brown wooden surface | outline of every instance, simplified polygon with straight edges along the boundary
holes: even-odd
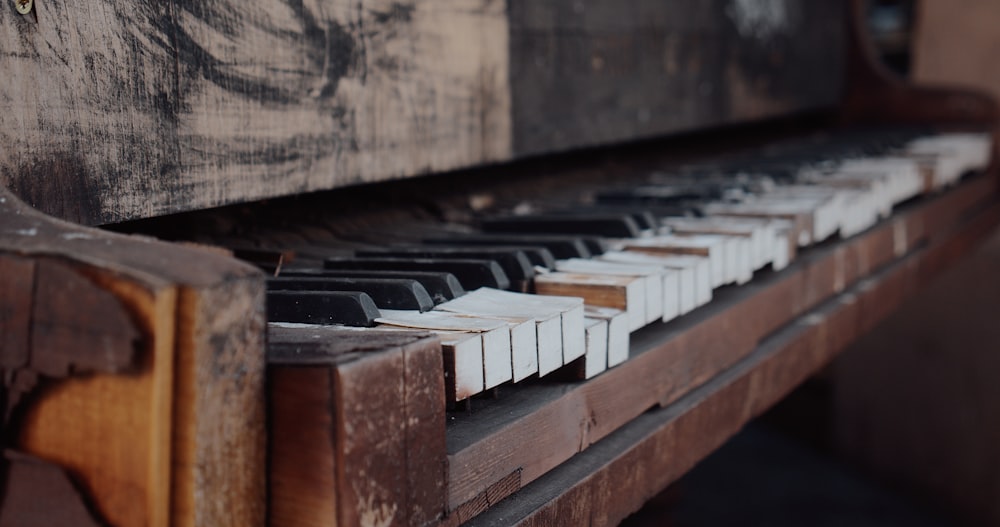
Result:
[[[645,0],[623,7],[612,1],[394,0],[279,2],[225,0],[204,6],[176,0],[133,3],[112,0],[93,7],[61,2],[37,2],[34,16],[19,16],[8,1],[0,21],[0,133],[0,183],[41,211],[80,223],[99,224],[485,164],[525,156],[623,141],[834,106],[843,80],[843,9],[840,1],[778,2],[765,9],[752,2]]]
[[[510,5],[510,66],[513,144],[515,154],[540,153],[698,129],[830,106],[838,101],[843,87],[845,23],[844,3],[836,0],[767,3],[690,0],[642,0],[624,5],[614,0],[511,0]]]
[[[918,83],[945,85],[981,90],[995,97],[1000,97],[1000,77],[997,73],[995,59],[1000,48],[1000,37],[995,30],[1000,11],[996,3],[989,0],[921,0],[917,5],[912,52],[912,78]]]
[[[939,84],[943,79],[930,77],[922,73],[920,65],[916,68],[918,81],[928,81],[926,85],[914,85],[892,72],[880,62],[868,34],[863,30],[867,3],[865,0],[850,0],[852,24],[848,52],[847,88],[844,97],[842,117],[845,121],[855,123],[907,123],[970,126],[974,124],[995,129],[1000,115],[1000,110],[996,101],[985,93],[956,87],[949,83]],[[925,46],[918,37],[917,61]],[[948,4],[947,10],[957,10],[961,7]]]
[[[997,447],[1000,443],[1000,397],[995,379],[999,368],[1000,328],[995,322],[1000,289],[997,266],[1000,261],[1000,242],[995,231],[988,243],[899,310],[868,335],[856,342],[836,361],[832,372],[835,443],[840,454],[857,468],[973,525],[997,525],[1000,521],[1000,507],[995,499],[999,488]]]
[[[424,525],[439,518],[445,511],[444,386],[442,356],[438,340],[423,332],[361,331],[332,328],[271,328],[269,341],[269,398],[272,411],[270,480],[271,526],[363,525]]]
[[[36,351],[51,350],[58,355],[38,364],[39,379],[51,381],[57,372],[99,370],[96,374],[45,383],[45,389],[25,400],[10,446],[69,469],[102,521],[117,525],[260,525],[263,521],[263,281],[256,270],[215,253],[167,245],[147,238],[129,237],[83,228],[43,216],[0,189],[0,252],[4,261],[30,261],[33,268],[32,364]],[[13,313],[24,308],[23,299],[0,297],[0,313]],[[23,277],[0,276],[5,291],[23,287]],[[114,347],[125,348],[129,359],[107,362]]]
[[[971,525],[1000,525],[1000,455],[1000,404],[996,374],[1000,369],[1000,329],[995,320],[1000,307],[1000,246],[995,232],[989,242],[902,308],[870,334],[856,342],[835,362],[831,377],[834,389],[833,412],[836,447],[857,469]],[[981,0],[922,0],[918,4],[911,76],[918,82],[973,88],[1000,96],[1000,71],[995,66],[1000,37],[996,31],[1000,3]]]
[[[67,474],[58,466],[29,456],[11,451],[4,451],[3,465],[6,467],[4,495],[0,499],[0,527],[95,527],[99,525],[92,517],[87,509],[87,505]]]
[[[448,429],[449,477],[449,509],[455,509],[483,494],[517,470],[525,485],[614,431],[652,406],[669,404],[751,352],[759,340],[797,316],[949,228],[962,215],[991,200],[995,185],[992,179],[983,176],[941,196],[927,199],[863,234],[834,246],[810,251],[786,271],[760,278],[741,288],[718,291],[713,303],[672,324],[656,325],[633,334],[631,360],[585,383],[568,385],[543,384],[506,390],[500,402],[468,415],[455,414]]]
[[[945,240],[917,249],[796,318],[786,326],[765,338],[753,351],[703,385],[669,405],[644,414],[477,518],[476,525],[549,525],[571,521],[574,525],[615,525],[738,431],[748,421],[762,412],[823,366],[850,342],[873,327],[940,271],[941,266],[966,254],[1000,222],[1000,206],[993,204],[959,227],[949,230]]]

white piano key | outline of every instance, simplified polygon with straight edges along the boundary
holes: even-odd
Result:
[[[632,330],[636,330],[646,325],[646,282],[644,277],[560,272],[554,272],[535,276],[535,290],[542,295],[559,295],[564,294],[583,297],[586,304],[623,309],[628,313]]]
[[[513,382],[519,382],[539,372],[538,360],[539,356],[538,347],[538,333],[535,319],[530,317],[517,316],[501,317],[503,316],[487,317],[480,315],[466,315],[459,313],[452,313],[457,316],[484,318],[500,320],[506,322],[510,328],[510,334]],[[561,348],[561,342],[555,346]]]
[[[712,216],[725,217],[739,217],[762,218],[788,221],[787,228],[796,233],[796,246],[807,246],[813,243],[814,238],[813,219],[813,203],[801,200],[788,200],[782,201],[755,199],[738,203],[712,203],[705,206],[704,210]]]
[[[933,156],[934,188],[941,188],[953,184],[966,172],[985,168],[990,160],[992,146],[989,134],[975,133],[945,133],[932,136],[918,138],[908,143],[902,150],[907,154]]]
[[[764,267],[769,261],[763,253],[763,234],[765,222],[751,218],[741,219],[708,216],[710,217],[669,217],[661,219],[661,224],[677,234],[712,234],[745,238],[751,240],[748,249],[750,251],[749,258],[754,265],[753,270]]]
[[[707,258],[687,255],[659,255],[639,252],[619,251],[612,251],[602,254],[599,259],[616,262],[659,265],[679,272],[678,304],[680,314],[685,314],[711,300],[712,290],[710,279],[710,270]]]
[[[630,332],[628,326],[628,317],[623,311],[610,308],[605,308],[593,306],[586,306],[585,311],[586,317],[604,320],[608,323],[607,367],[610,368],[621,364],[629,358],[630,338]]]
[[[483,391],[485,382],[484,374],[482,339],[478,334],[453,331],[435,331],[441,340],[443,348],[445,348],[445,369],[446,375],[451,376],[450,382],[454,387],[454,401],[461,401]]]
[[[586,353],[584,359],[584,378],[589,379],[601,373],[607,369],[608,355],[608,321],[589,317],[585,317],[586,349]]]
[[[640,252],[662,255],[692,255],[706,257],[710,270],[709,279],[712,287],[718,287],[726,284],[726,260],[721,237],[707,235],[681,236],[668,236],[657,236],[647,239],[626,241],[623,248],[627,251]]]
[[[556,266],[557,271],[596,274],[606,274],[610,275],[639,277],[645,280],[644,292],[646,297],[645,316],[645,323],[651,323],[658,320],[662,320],[664,316],[664,296],[666,292],[664,288],[664,279],[668,271],[664,268],[656,266],[643,266],[620,264],[591,259],[584,259],[575,258],[557,261]]]
[[[480,334],[482,341],[482,359],[484,388],[488,389],[512,380],[513,376],[510,326],[505,321],[494,319],[457,316],[450,313],[432,311],[424,313],[413,311],[381,310],[382,316],[375,320],[379,325],[437,331],[460,331]]]
[[[585,333],[583,325],[583,302],[582,298],[533,295],[485,288],[481,288],[465,295],[437,306],[436,310],[504,317],[522,317],[534,319],[536,323],[536,332],[538,347],[538,375],[545,375],[565,364],[585,354]]]

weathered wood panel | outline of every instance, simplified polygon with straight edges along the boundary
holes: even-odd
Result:
[[[183,0],[131,3],[113,0],[94,6],[51,0],[37,3],[34,15],[19,16],[10,2],[0,12],[0,166],[0,181],[39,210],[73,221],[97,224],[465,167],[523,156],[683,131],[832,105],[838,100],[843,74],[843,5],[833,0],[805,3],[787,0],[641,1],[624,6],[611,1],[389,0],[301,0],[199,3]]]
[[[646,0],[624,4],[611,0],[511,0],[510,62],[515,153],[520,155],[621,141],[792,113],[836,104],[841,94],[845,64],[846,3],[834,0],[795,2],[784,0]]]
[[[353,2],[338,0],[263,2],[106,2],[94,7],[54,0],[35,4],[37,17],[17,15],[11,3],[3,6],[0,21],[0,139],[0,181],[39,210],[67,219],[94,224],[384,179],[477,164],[510,157],[509,105],[505,4],[495,0],[443,0],[431,2],[372,0]]]

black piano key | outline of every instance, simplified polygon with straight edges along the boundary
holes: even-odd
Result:
[[[466,292],[459,281],[453,274],[445,272],[417,271],[352,270],[296,269],[283,271],[279,276],[284,277],[347,277],[370,278],[388,278],[411,279],[420,283],[430,295],[436,305],[461,296]]]
[[[456,276],[464,288],[470,290],[482,287],[489,287],[499,289],[509,289],[511,285],[510,281],[502,269],[496,262],[488,260],[466,259],[425,259],[403,258],[331,258],[324,261],[324,268],[330,269],[381,270],[406,271],[430,271],[447,272]]]
[[[574,236],[562,236],[503,234],[464,234],[442,237],[430,237],[422,239],[423,243],[435,245],[457,245],[507,246],[520,245],[530,246],[535,245],[544,247],[556,258],[560,259],[577,258],[588,258],[593,255],[584,242],[582,237]]]
[[[268,320],[276,322],[286,322],[331,325],[335,324],[359,327],[373,327],[380,313],[371,297],[362,292],[276,291],[270,291],[267,295],[267,304]]]
[[[634,238],[640,236],[641,230],[633,219],[628,214],[602,214],[578,217],[550,214],[548,215],[536,215],[514,216],[486,218],[479,221],[483,231],[495,233],[524,233],[588,235],[621,238]]]
[[[267,280],[268,289],[272,291],[284,290],[293,291],[360,291],[368,294],[379,309],[415,310],[428,311],[434,307],[434,303],[426,289],[417,281],[410,279],[367,278],[299,277],[279,277]]]
[[[356,256],[361,257],[421,258],[444,259],[476,259],[491,260],[497,262],[510,280],[529,280],[535,275],[534,269],[526,254],[522,250],[497,247],[470,247],[432,246],[408,247],[389,247],[380,249],[355,251]]]
[[[584,216],[600,214],[622,214],[630,216],[636,223],[639,228],[643,230],[652,229],[656,227],[655,215],[650,210],[642,209],[637,209],[636,207],[604,204],[582,204],[574,208],[558,209],[550,211],[553,214],[572,216]]]

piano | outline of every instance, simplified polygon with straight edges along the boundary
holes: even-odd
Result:
[[[878,323],[1000,224],[995,162],[997,106],[975,92],[912,85],[882,67],[865,29],[865,2],[758,0],[637,2],[627,7],[605,0],[389,2],[110,2],[85,6],[18,0],[4,6],[0,26],[0,345],[4,411],[0,526],[69,525],[606,525],[620,522]]]

